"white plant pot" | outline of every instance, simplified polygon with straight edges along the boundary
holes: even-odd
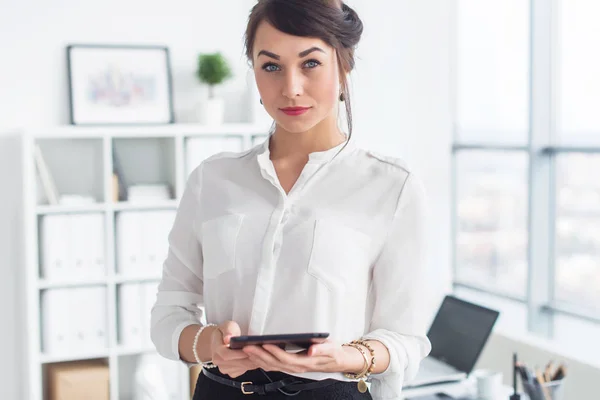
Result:
[[[197,118],[199,123],[207,125],[219,125],[223,123],[224,119],[224,100],[221,98],[214,98],[210,99],[205,99],[199,102],[197,106]]]

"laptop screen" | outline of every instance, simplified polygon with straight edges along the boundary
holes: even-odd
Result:
[[[473,369],[499,315],[499,312],[450,296],[446,296],[435,317],[429,330],[428,335],[432,345],[430,356],[450,365],[459,370],[469,374]]]

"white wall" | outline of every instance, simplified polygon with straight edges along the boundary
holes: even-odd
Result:
[[[451,152],[450,73],[451,15],[453,11],[453,1],[424,0],[366,1],[347,1],[353,5],[365,23],[365,32],[357,54],[357,66],[353,80],[356,130],[358,143],[386,154],[401,156],[409,162],[425,183],[431,203],[431,259],[430,272],[432,288],[437,293],[429,307],[436,309],[441,298],[440,293],[450,290],[450,164]]]
[[[206,0],[106,0],[99,2],[68,0],[0,0],[0,132],[13,128],[63,124],[68,122],[68,105],[65,46],[71,43],[163,44],[170,47],[174,79],[176,118],[181,122],[189,120],[189,111],[204,89],[199,87],[193,75],[197,52],[220,50],[233,62],[236,77],[220,90],[229,101],[228,121],[241,121],[245,116],[245,107],[241,100],[246,83],[246,61],[243,57],[243,33],[249,10],[255,0],[210,1]],[[453,2],[444,0],[348,0],[363,19],[365,30],[357,55],[357,67],[352,81],[355,127],[354,136],[359,144],[387,154],[405,157],[425,182],[431,201],[432,216],[431,285],[436,290],[449,290],[449,234],[450,140],[449,87],[450,15]],[[10,322],[0,332],[0,385],[3,399],[22,399],[17,393],[17,382],[10,373],[20,356],[6,343],[21,332],[10,331]],[[18,295],[13,289],[0,287],[7,297]],[[434,308],[439,301],[439,296],[431,299]]]

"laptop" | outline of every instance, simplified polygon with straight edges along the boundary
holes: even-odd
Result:
[[[444,299],[431,325],[427,335],[432,345],[432,349],[429,355],[422,362],[419,370],[415,378],[405,384],[403,388],[410,388],[463,380],[471,373],[486,343],[499,316],[499,312],[482,306],[471,303],[448,294]]]

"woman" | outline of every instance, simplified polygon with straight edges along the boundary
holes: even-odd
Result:
[[[354,10],[337,0],[260,0],[251,11],[246,33],[246,53],[253,67],[262,104],[275,121],[274,131],[263,144],[243,153],[220,153],[206,160],[191,174],[169,237],[170,248],[152,317],[152,338],[158,352],[168,358],[205,366],[198,379],[194,399],[245,399],[252,396],[281,399],[294,394],[296,399],[398,399],[404,381],[414,376],[422,359],[430,352],[422,310],[424,241],[424,197],[420,183],[401,161],[359,149],[350,140],[352,125],[347,77],[354,65],[353,53],[362,33],[362,23]],[[330,339],[301,353],[291,353],[274,346],[248,346],[240,351],[227,347],[232,336],[329,331]],[[347,136],[338,126],[338,107],[345,104],[348,124]],[[202,326],[200,306],[204,307],[208,324]],[[368,391],[364,380],[372,382]]]

